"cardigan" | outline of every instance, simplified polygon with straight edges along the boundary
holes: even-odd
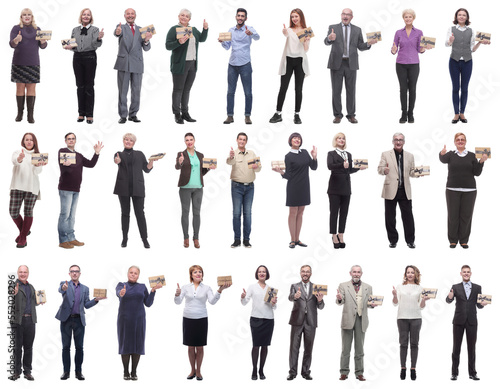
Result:
[[[183,74],[185,67],[186,57],[189,41],[188,39],[184,44],[180,44],[176,36],[176,28],[181,27],[178,25],[171,27],[171,28],[167,34],[166,41],[165,45],[167,50],[171,50],[172,52],[170,63],[170,69],[173,74]],[[192,27],[192,32],[195,39],[195,45],[196,55],[195,68],[197,71],[198,57],[198,46],[199,42],[205,42],[207,38],[208,33],[208,29],[203,29],[201,33],[194,27]]]
[[[189,182],[191,173],[191,166],[187,149],[178,153],[176,160],[175,169],[181,170],[179,179],[178,183],[178,187],[186,186]],[[207,168],[200,168],[200,176],[202,187],[204,186],[203,176],[210,170]],[[203,160],[204,156],[201,152],[195,151],[201,165]],[[179,162],[179,157],[181,153],[184,155],[184,160],[182,166]]]

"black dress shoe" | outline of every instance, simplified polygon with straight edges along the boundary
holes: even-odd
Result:
[[[257,380],[258,378],[256,371],[255,373],[252,373],[251,378],[253,380]]]
[[[403,367],[400,372],[400,378],[401,380],[405,380],[406,378],[406,368],[403,369]]]
[[[75,372],[75,376],[78,380],[82,381],[86,379],[85,378],[81,372]]]
[[[127,246],[128,238],[123,238],[122,243],[121,241],[121,246],[122,248],[126,248]]]
[[[194,379],[196,376],[196,374],[191,375],[187,376],[187,379],[190,380]]]
[[[291,241],[289,244],[289,248],[293,249],[297,246],[296,245],[295,241]]]
[[[340,242],[340,239],[338,235],[337,234],[337,238],[339,241],[339,248],[344,249],[346,246],[345,242]]]
[[[462,248],[467,249],[469,248],[469,245],[466,243],[462,243],[460,244]]]
[[[260,380],[265,380],[266,378],[266,377],[263,372],[259,372],[259,376]]]
[[[389,246],[391,248],[396,248],[397,244],[398,243],[390,243]]]
[[[456,381],[457,379],[457,375],[452,375],[451,378],[452,381]]]
[[[313,379],[311,375],[309,374],[311,373],[306,373],[308,374],[302,374],[302,377],[307,380],[311,380]]]
[[[87,122],[89,124],[93,124],[93,119],[87,119],[86,123]]]
[[[408,117],[408,123],[413,123],[415,122],[414,117],[412,114],[409,114]]]
[[[450,246],[449,247],[453,249],[457,247],[457,243],[450,243]]]
[[[412,369],[411,368],[410,373],[411,380],[416,380],[417,376],[416,378],[416,369]]]
[[[468,122],[466,118],[463,118],[459,117],[459,120],[463,123],[467,123]]]
[[[340,242],[336,243],[335,243],[333,239],[333,234],[332,236],[332,241],[334,249],[339,249],[340,247]]]
[[[133,381],[137,381],[138,379],[137,375],[135,374],[137,373],[131,373],[131,378],[129,378]]]
[[[415,249],[416,247],[417,246],[413,243],[408,243],[407,246],[411,249]]]
[[[136,123],[140,123],[142,121],[138,119],[137,116],[130,116],[128,119],[128,120]]]
[[[275,113],[271,119],[270,118],[269,122],[272,123],[282,122],[282,118],[281,114]]]
[[[296,378],[296,375],[290,374],[289,374],[287,378],[288,381],[290,381]]]
[[[118,122],[119,124],[123,124],[126,123],[127,119],[124,117],[120,117],[119,121]]]
[[[459,119],[452,119],[451,123],[454,124],[458,123]]]
[[[184,124],[184,119],[183,119],[181,114],[175,114],[175,122],[178,124]]]
[[[231,248],[233,248],[240,247],[241,245],[241,240],[237,239],[235,239],[235,241],[231,244]]]
[[[186,113],[182,113],[181,117],[183,117],[181,118],[188,122],[196,122],[196,120],[192,118],[188,112],[184,112]]]
[[[20,374],[15,374],[10,376],[7,378],[13,381],[15,381],[20,378]]]
[[[475,381],[476,381],[480,380],[479,376],[478,378],[476,374],[472,375],[470,375],[469,378]]]
[[[201,376],[196,376],[196,380],[199,381],[203,380],[203,377]]]
[[[294,124],[302,124],[302,122],[300,118],[299,114],[295,113],[297,114],[294,114]]]
[[[143,242],[144,248],[149,249],[150,247],[150,245],[147,239],[143,239]]]
[[[62,376],[59,378],[62,380],[66,380],[70,377],[70,373],[68,372],[64,372]]]
[[[126,380],[130,380],[130,375],[127,371],[127,373],[124,373],[123,379]]]
[[[24,378],[30,381],[34,381],[34,377],[29,373],[24,373]]]
[[[83,122],[85,120],[83,116],[82,118],[77,118],[77,122]]]

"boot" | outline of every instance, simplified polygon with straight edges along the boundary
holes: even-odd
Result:
[[[20,236],[19,235],[19,240],[16,246],[18,248],[22,248],[26,246],[27,246],[27,238],[26,238],[31,227],[33,221],[33,217],[29,217],[25,216]]]
[[[29,123],[35,123],[34,116],[33,117],[35,101],[36,96],[27,96],[27,119]]]
[[[16,115],[15,121],[18,122],[22,121],[24,108],[25,102],[25,95],[19,96],[16,95],[17,104],[18,110],[17,117]]]
[[[18,215],[18,217],[14,219],[13,217],[13,220],[19,230],[19,235],[16,237],[15,242],[17,243],[19,240],[20,236],[23,226],[23,219],[21,215]]]

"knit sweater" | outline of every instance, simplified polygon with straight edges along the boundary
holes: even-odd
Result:
[[[15,151],[12,156],[13,169],[10,189],[13,189],[32,193],[38,196],[37,200],[41,200],[40,191],[40,185],[38,176],[42,171],[42,166],[36,166],[31,164],[31,156],[35,150],[28,150],[23,147],[25,157],[20,164],[17,159],[22,150]]]
[[[393,305],[398,306],[398,310],[397,319],[417,319],[422,318],[420,304],[421,298],[421,294],[423,289],[420,285],[412,284],[408,284],[404,285],[399,285],[396,287],[398,303]]]
[[[454,151],[450,151],[443,155],[439,154],[439,158],[442,163],[448,164],[448,177],[446,185],[447,188],[465,188],[474,189],[476,188],[476,184],[474,176],[478,176],[481,174],[484,164],[478,162],[473,152],[468,152],[466,156],[461,157]]]

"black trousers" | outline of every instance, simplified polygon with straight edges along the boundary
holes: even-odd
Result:
[[[196,75],[196,61],[186,61],[185,64],[184,74],[172,74],[173,80],[172,106],[172,110],[174,114],[186,113],[189,111],[189,103],[190,91],[194,82]]]
[[[281,83],[277,103],[277,111],[281,113],[285,99],[287,90],[293,73],[295,74],[295,112],[300,112],[302,100],[302,92],[305,75],[302,64],[304,59],[301,57],[294,58],[286,56],[286,73],[281,76]]]
[[[144,210],[144,197],[130,196],[119,196],[120,206],[121,204],[122,217],[121,215],[123,237],[126,238],[128,235],[130,219],[130,199],[132,201],[137,222],[141,238],[146,240],[148,236],[147,231],[147,227]]]
[[[22,371],[26,374],[30,374],[32,370],[32,366],[33,344],[35,336],[35,329],[36,327],[32,320],[32,317],[22,317],[22,324],[12,324],[15,334],[15,345],[14,349],[15,363],[15,373],[20,375]]]
[[[346,220],[347,218],[350,200],[351,195],[343,195],[329,194],[330,206],[330,234],[337,234],[337,219],[338,221],[338,233],[342,234],[345,232]]]
[[[468,369],[469,375],[476,375],[475,364],[475,360],[476,356],[475,352],[475,348],[477,337],[477,325],[470,325],[467,321],[464,325],[459,325],[453,324],[453,341],[452,364],[452,375],[458,375],[458,368],[460,360],[460,356],[461,348],[464,332],[465,331],[466,335],[468,354]]]
[[[477,194],[477,191],[463,192],[458,191],[446,190],[446,197],[448,213],[448,238],[450,243],[456,243],[467,244],[470,236],[473,212],[474,207]]]
[[[418,357],[418,353],[419,335],[422,324],[422,319],[398,319],[397,322],[399,334],[400,352],[400,359],[401,367],[406,367],[406,363],[408,347],[408,341],[410,342],[410,346],[411,368],[416,368],[416,365]]]
[[[84,116],[93,117],[93,112],[95,99],[94,88],[94,81],[96,72],[97,60],[96,51],[90,51],[88,52],[75,52],[73,59],[73,67],[76,80],[79,116]]]
[[[414,243],[415,239],[415,231],[414,220],[412,210],[412,200],[407,199],[404,188],[399,188],[394,200],[385,200],[385,221],[388,238],[390,243],[397,243],[399,238],[396,228],[396,208],[399,203],[399,206],[403,223],[405,238],[406,243]]]
[[[400,93],[401,109],[404,114],[413,114],[414,107],[416,98],[416,86],[419,74],[419,64],[402,64],[396,63],[396,71],[398,78],[400,86]]]

